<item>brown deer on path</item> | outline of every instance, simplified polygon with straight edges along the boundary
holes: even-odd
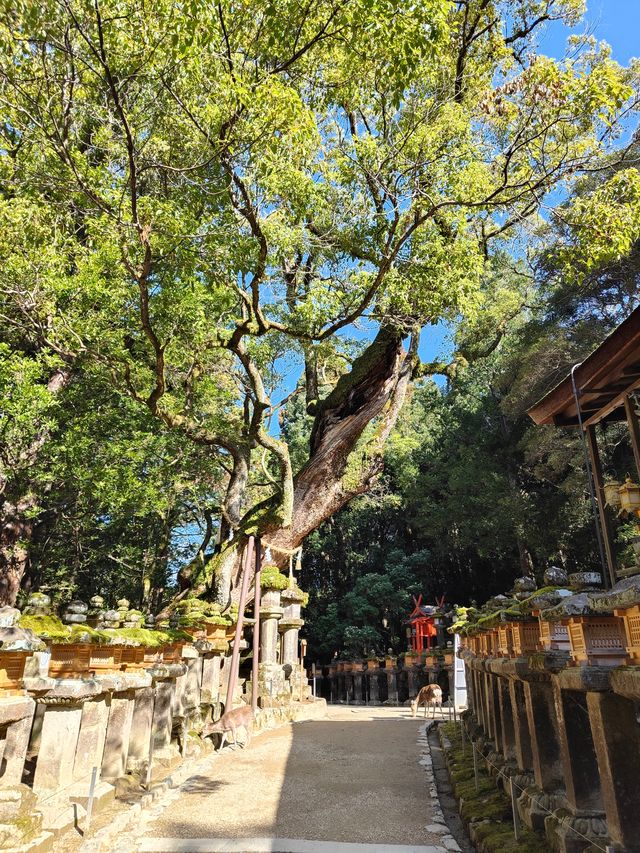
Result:
[[[424,716],[426,719],[427,713],[427,709],[430,705],[433,710],[432,716],[435,717],[435,709],[442,706],[442,688],[437,684],[429,684],[422,688],[415,699],[411,703],[411,711],[412,717],[416,717],[417,710],[420,705],[424,705]]]
[[[244,727],[246,732],[246,739],[243,748],[246,748],[250,743],[255,721],[255,715],[250,705],[243,705],[245,706],[230,709],[223,714],[217,722],[206,724],[201,734],[203,738],[215,733],[222,733],[221,743],[220,741],[219,752],[223,747],[227,737],[227,733],[231,732],[233,736],[233,741],[237,746],[237,729]]]

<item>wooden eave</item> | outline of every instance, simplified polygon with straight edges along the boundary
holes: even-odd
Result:
[[[640,387],[640,308],[636,308],[576,369],[574,375],[579,397],[583,425],[588,426],[603,421],[625,420],[624,400],[627,395]],[[578,416],[570,373],[564,380],[527,411],[529,415],[537,425],[552,424],[558,426],[578,426]]]

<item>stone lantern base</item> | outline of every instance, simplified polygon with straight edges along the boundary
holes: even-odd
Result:
[[[302,665],[298,663],[292,664],[284,664],[283,668],[286,684],[291,694],[292,701],[306,701],[311,695],[311,688],[308,683],[306,671]]]
[[[286,682],[285,674],[282,665],[275,663],[260,663],[258,674],[258,693],[262,707],[270,707],[283,703],[285,697],[290,698],[290,691]]]

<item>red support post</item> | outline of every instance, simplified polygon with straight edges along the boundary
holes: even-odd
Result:
[[[256,538],[255,543],[255,569],[254,616],[253,642],[252,649],[253,653],[252,664],[252,708],[255,714],[258,704],[258,671],[259,667],[260,633],[261,573],[261,543],[260,538]]]
[[[240,643],[244,621],[244,613],[247,595],[251,561],[254,545],[254,537],[250,536],[246,545],[241,590],[238,611],[238,621],[236,625],[229,677],[225,705],[225,712],[230,710],[233,706],[233,697],[238,678]]]

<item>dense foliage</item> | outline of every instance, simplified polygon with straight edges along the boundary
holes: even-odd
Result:
[[[627,256],[637,237],[638,174],[619,152],[620,119],[636,109],[637,69],[619,67],[606,46],[575,38],[564,62],[536,54],[535,33],[546,21],[578,22],[581,0],[428,0],[409,6],[396,0],[324,0],[201,4],[131,0],[6,0],[0,3],[0,398],[0,600],[14,602],[20,584],[48,585],[64,597],[106,590],[159,605],[170,594],[215,595],[224,603],[236,581],[248,533],[259,532],[280,566],[329,517],[377,485],[386,444],[414,380],[430,372],[417,361],[420,332],[431,323],[464,319],[458,344],[460,369],[486,337],[508,340],[504,329],[521,314],[521,274],[508,275],[495,257],[511,240],[527,240],[549,193],[577,189],[546,267],[562,273],[566,288],[581,288],[600,269]],[[465,577],[477,570],[465,556],[479,544],[487,566],[509,562],[509,523],[523,560],[539,546],[525,534],[527,499],[513,498],[514,519],[459,516],[468,477],[486,479],[481,462],[461,450],[488,417],[497,433],[482,438],[496,499],[506,481],[513,497],[525,489],[514,472],[523,454],[518,416],[505,414],[509,368],[503,345],[488,368],[466,374],[445,398],[428,384],[418,388],[389,449],[390,478],[372,504],[397,519],[397,539],[380,532],[380,555],[398,551],[386,593],[377,578],[361,581],[353,603],[361,628],[384,596],[398,609],[397,589],[410,588],[423,553],[438,554],[441,577]],[[532,333],[527,357],[515,332],[509,340],[519,381],[540,337]],[[353,553],[336,571],[353,579],[374,566]],[[406,511],[408,485],[422,491],[421,503]],[[580,183],[605,163],[611,168],[603,181]],[[363,346],[352,341],[361,320],[371,332]],[[421,532],[415,547],[402,538],[408,526]],[[505,442],[515,449],[507,465],[497,451]],[[451,484],[431,471],[452,466]],[[186,533],[191,550],[181,555],[178,534]],[[481,405],[472,403],[474,381],[480,382]],[[497,438],[504,413],[509,437]],[[486,390],[493,370],[498,397]],[[451,495],[449,509],[432,489]]]

